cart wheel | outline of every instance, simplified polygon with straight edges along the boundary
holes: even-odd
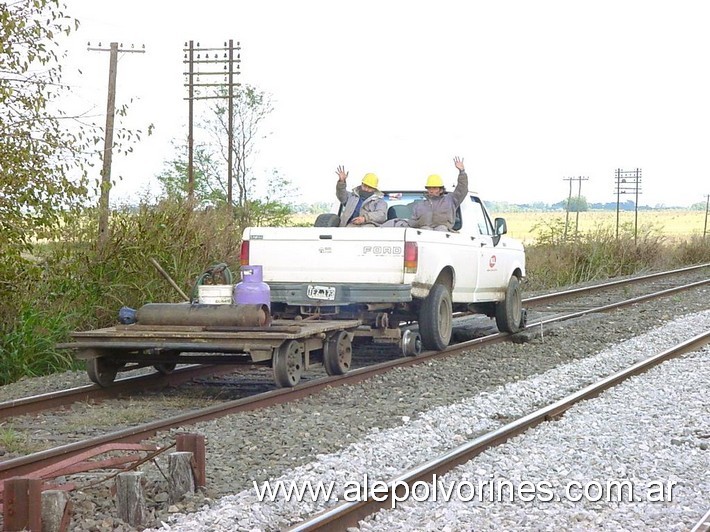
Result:
[[[274,353],[272,363],[275,382],[280,387],[294,387],[300,380],[303,369],[303,358],[304,348],[303,344],[295,340],[290,340],[283,343]]]
[[[94,357],[86,361],[87,372],[91,381],[103,387],[110,386],[114,381],[120,366],[104,357]]]
[[[177,365],[176,363],[158,363],[153,366],[158,372],[164,375],[168,375],[172,373],[175,369]]]
[[[328,375],[343,375],[348,371],[351,365],[352,357],[352,343],[348,334],[344,331],[339,331],[331,334],[327,338],[323,348],[323,361],[325,369]]]
[[[401,351],[404,356],[416,356],[420,354],[422,350],[422,343],[420,334],[410,330],[406,330],[402,335],[400,343]]]

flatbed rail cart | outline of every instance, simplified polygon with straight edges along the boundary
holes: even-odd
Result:
[[[272,365],[275,383],[281,387],[293,387],[299,382],[303,371],[308,369],[313,362],[322,362],[329,375],[345,374],[350,367],[352,358],[352,343],[356,330],[361,324],[361,320],[275,320],[268,326],[182,325],[162,325],[134,323],[81,332],[71,333],[72,342],[61,344],[57,347],[76,350],[75,358],[86,361],[87,372],[92,382],[106,387],[114,381],[118,372],[153,365],[160,373],[169,374],[179,363],[216,364],[242,364],[259,363]]]

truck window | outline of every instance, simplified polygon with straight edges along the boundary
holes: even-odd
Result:
[[[473,223],[481,235],[493,235],[493,230],[492,225],[482,206],[479,199],[475,197],[471,197],[474,209],[472,209],[473,217]]]

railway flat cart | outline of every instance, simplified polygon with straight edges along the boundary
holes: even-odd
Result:
[[[302,373],[314,363],[322,363],[329,375],[346,374],[352,362],[352,341],[356,330],[361,324],[361,320],[271,320],[266,307],[247,305],[237,308],[231,305],[150,304],[138,309],[137,322],[70,334],[73,340],[59,347],[75,350],[75,358],[86,361],[87,373],[93,382],[102,386],[110,386],[119,372],[150,366],[165,374],[171,373],[177,364],[260,364],[271,365],[275,382],[279,387],[293,387],[300,381]]]

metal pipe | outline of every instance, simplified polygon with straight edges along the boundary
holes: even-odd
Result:
[[[150,303],[139,308],[136,314],[137,323],[143,325],[214,326],[258,327],[267,326],[271,323],[271,316],[267,305],[233,305],[214,305],[178,303]]]

